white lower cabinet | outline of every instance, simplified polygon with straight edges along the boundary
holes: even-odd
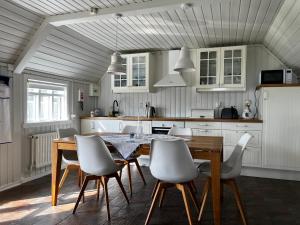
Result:
[[[109,132],[116,133],[120,132],[120,120],[107,120],[89,119],[81,119],[81,134],[86,134],[98,132]]]
[[[222,136],[221,125],[221,123],[219,122],[186,122],[185,125],[185,127],[191,128],[194,136]]]
[[[261,142],[262,134],[262,124],[257,123],[228,123],[222,122],[222,135],[224,139],[224,145],[223,154],[224,160],[228,159],[233,151],[235,146],[240,138],[243,134],[248,133],[252,135],[252,139],[249,142],[247,148],[244,153],[243,160],[243,166],[258,167],[262,167],[262,140]]]

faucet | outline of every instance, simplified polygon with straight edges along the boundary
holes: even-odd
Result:
[[[115,117],[117,113],[118,115],[119,111],[120,110],[116,111],[115,108],[115,103],[118,108],[119,106],[118,102],[119,101],[115,100],[114,99],[113,104],[112,116]]]

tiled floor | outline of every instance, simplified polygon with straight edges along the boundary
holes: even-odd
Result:
[[[148,182],[145,187],[133,166],[134,193],[128,206],[118,186],[115,181],[111,180],[109,184],[109,191],[112,221],[107,222],[105,202],[102,190],[99,203],[95,197],[94,183],[92,182],[87,191],[85,203],[80,203],[76,215],[71,214],[79,189],[76,185],[76,176],[69,177],[59,197],[59,205],[56,207],[51,207],[50,202],[50,176],[45,177],[10,190],[0,193],[0,224],[36,224],[45,225],[49,224],[72,225],[78,224],[87,225],[94,224],[117,225],[143,225],[150,205],[150,197],[155,181],[147,168],[143,168],[144,173]],[[266,179],[247,177],[239,177],[238,182],[247,213],[248,221],[250,225],[300,225],[300,182]],[[156,208],[150,224],[171,225],[181,225],[188,224],[181,196],[179,192],[174,189],[167,192],[163,208],[161,209]],[[224,225],[237,225],[241,224],[240,218],[232,194],[225,188],[224,200],[222,208],[223,212],[222,221]],[[208,204],[204,213],[204,218],[201,224],[205,225],[212,224],[212,216],[211,205]],[[199,177],[197,181],[198,198],[202,189],[203,177]],[[122,180],[127,191],[128,189],[126,173],[124,173]],[[193,209],[195,225],[197,216]]]

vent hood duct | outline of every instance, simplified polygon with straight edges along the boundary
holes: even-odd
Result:
[[[174,71],[175,64],[179,57],[180,50],[173,50],[168,52],[168,74],[164,76],[161,80],[154,84],[154,87],[183,87],[187,86],[186,83],[183,78],[179,72]]]

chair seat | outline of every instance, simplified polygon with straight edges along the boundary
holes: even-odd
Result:
[[[228,179],[235,178],[232,175],[232,167],[228,166],[227,164],[223,163],[221,166],[221,179]],[[205,175],[210,177],[211,175],[211,163],[209,162],[205,162],[203,163],[202,163],[198,166],[199,172]]]

